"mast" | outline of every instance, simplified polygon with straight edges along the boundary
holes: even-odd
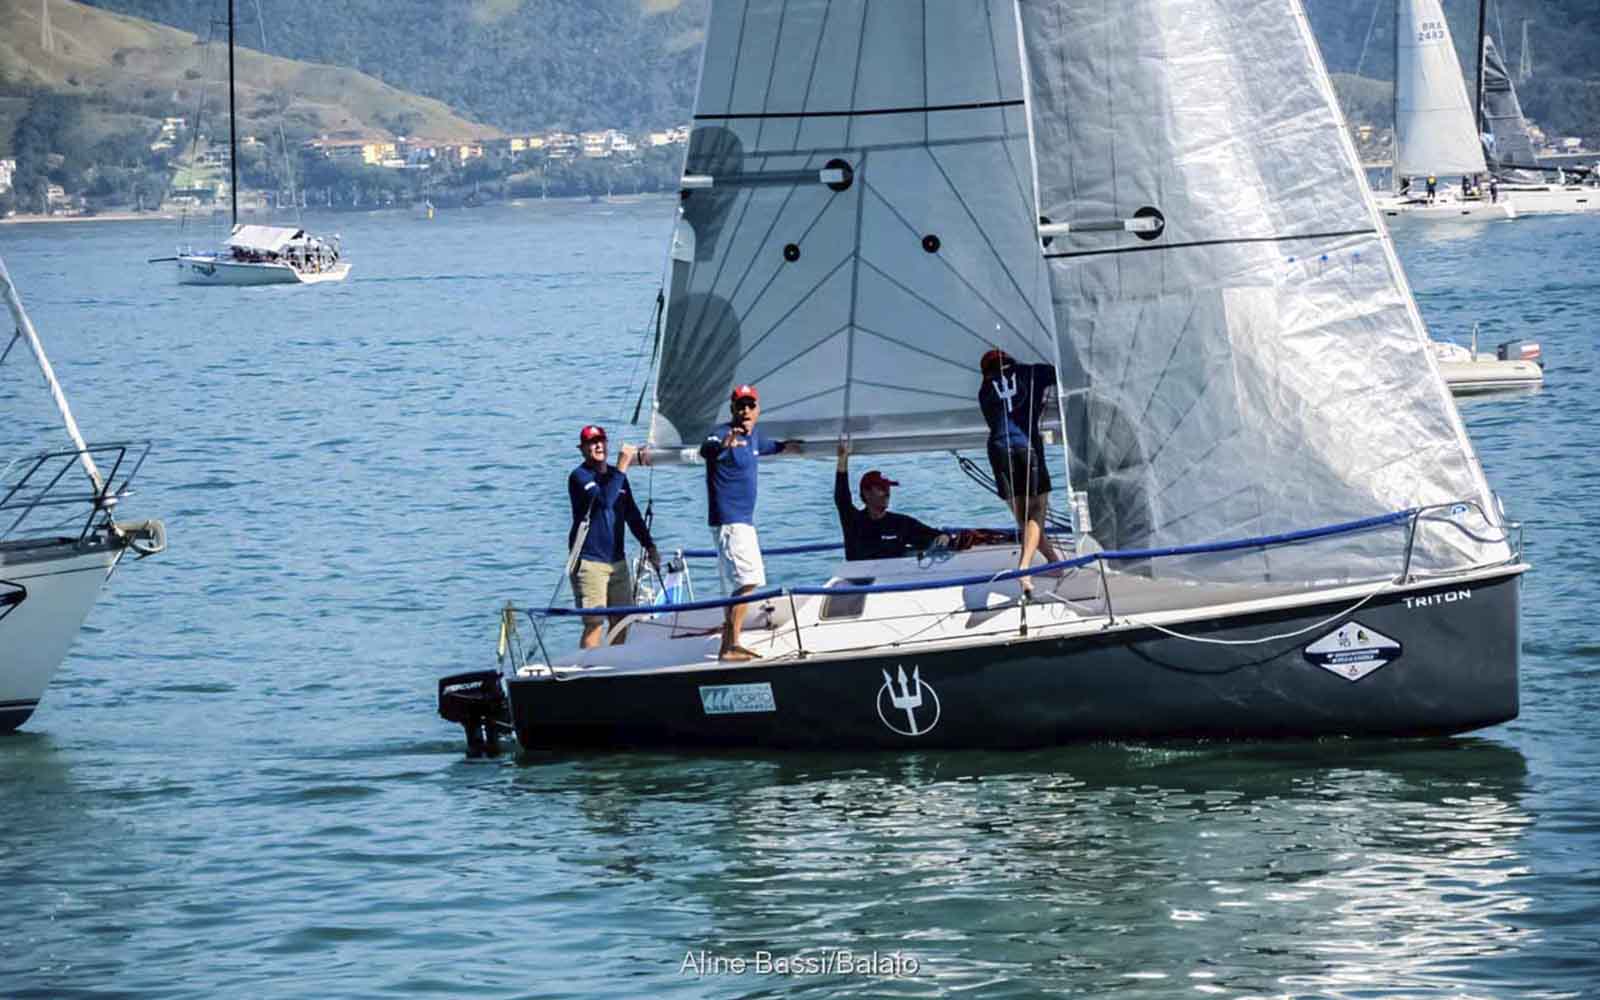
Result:
[[[238,180],[236,120],[235,91],[235,59],[234,52],[235,36],[235,0],[228,0],[228,62],[230,149],[230,166],[231,176],[230,191],[231,225],[236,228],[238,224],[237,198]]]
[[[105,491],[104,481],[80,432],[67,401],[37,334],[28,316],[2,259],[0,259],[0,285],[19,334],[28,344],[45,379],[67,432],[77,449],[78,458],[94,486],[97,496]]]
[[[1484,130],[1483,94],[1486,26],[1486,0],[1479,0],[1477,28],[1475,86],[1474,117],[1475,127],[1481,141]]]

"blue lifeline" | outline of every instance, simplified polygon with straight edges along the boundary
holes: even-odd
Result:
[[[784,450],[783,443],[768,438],[755,428],[747,435],[741,434],[730,448],[722,448],[722,439],[734,427],[730,421],[712,427],[700,448],[700,455],[705,459],[708,506],[708,524],[715,526],[738,523],[753,524],[757,495],[758,456],[774,454]]]

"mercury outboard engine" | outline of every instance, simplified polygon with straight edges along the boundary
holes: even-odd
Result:
[[[508,707],[498,670],[487,670],[452,675],[441,678],[438,683],[438,712],[445,720],[461,724],[466,734],[468,758],[474,758],[498,755],[500,737],[511,732]]]

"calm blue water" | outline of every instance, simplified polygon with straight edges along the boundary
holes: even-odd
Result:
[[[467,763],[458,735],[432,714],[438,675],[491,665],[498,604],[545,602],[564,554],[564,480],[581,424],[625,415],[673,204],[655,199],[628,206],[550,203],[416,219],[399,213],[314,220],[343,233],[357,269],[346,285],[308,289],[185,289],[143,258],[172,250],[174,223],[0,226],[0,245],[90,438],[154,437],[156,447],[125,515],[165,518],[171,550],[122,567],[26,731],[0,741],[0,995],[8,997],[1037,996],[1574,997],[1600,995],[1600,767],[1595,519],[1600,220],[1541,220],[1402,234],[1401,253],[1436,336],[1540,339],[1550,360],[1545,391],[1462,408],[1491,481],[1528,526],[1522,718],[1454,741],[1084,747],[1037,753],[878,756],[609,754]],[[810,540],[832,533],[828,465],[781,462],[763,476],[764,539]],[[943,459],[885,459],[904,509],[994,523],[1001,515]],[[663,470],[654,479],[658,528],[669,543],[702,545],[697,477]],[[728,971],[734,958],[820,961],[843,950],[878,974],[786,975]]]

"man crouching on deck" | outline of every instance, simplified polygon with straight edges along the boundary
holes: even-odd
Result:
[[[754,519],[757,496],[759,456],[782,452],[799,453],[801,445],[798,441],[775,442],[754,429],[760,413],[759,395],[752,385],[739,385],[731,392],[731,420],[710,430],[699,451],[706,464],[708,521],[719,564],[719,572],[730,597],[742,597],[765,585],[766,579]],[[758,658],[758,654],[740,645],[740,634],[749,604],[737,604],[727,607],[718,658],[723,661],[746,661]]]

